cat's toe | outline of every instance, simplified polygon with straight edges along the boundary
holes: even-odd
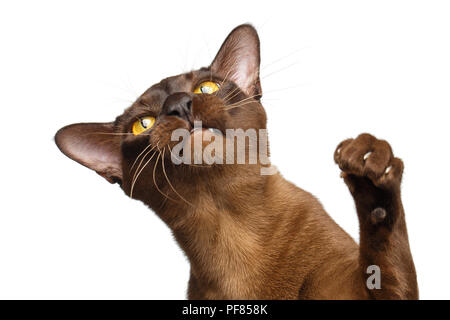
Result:
[[[350,175],[367,178],[375,185],[379,187],[391,187],[396,183],[400,182],[403,166],[401,160],[394,157],[391,146],[385,140],[381,140],[369,134],[360,134],[357,138],[346,140],[339,144],[335,152],[335,161],[344,174],[343,176]]]

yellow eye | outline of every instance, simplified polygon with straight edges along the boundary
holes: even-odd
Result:
[[[209,81],[205,81],[195,88],[193,92],[196,94],[211,94],[219,90],[220,89],[220,85],[214,82]]]
[[[144,117],[139,120],[135,122],[134,123],[132,127],[132,131],[134,135],[138,135],[150,129],[154,124],[156,119],[153,117]]]

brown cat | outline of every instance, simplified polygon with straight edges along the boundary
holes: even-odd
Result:
[[[188,299],[418,299],[418,291],[414,264],[410,251],[400,192],[403,162],[394,156],[388,143],[366,134],[341,142],[335,153],[335,159],[355,201],[360,227],[360,246],[332,220],[315,197],[284,179],[279,173],[262,175],[260,170],[269,166],[259,160],[254,163],[175,164],[172,152],[178,142],[171,138],[176,129],[188,129],[187,144],[191,147],[197,138],[225,136],[228,129],[266,129],[266,114],[260,102],[262,92],[259,77],[260,54],[258,34],[251,25],[241,25],[230,33],[209,67],[165,79],[149,88],[113,122],[72,124],[59,130],[55,137],[56,143],[64,154],[98,173],[112,183],[119,183],[126,194],[147,204],[171,229],[177,241],[188,257],[191,266]],[[203,128],[214,129],[214,134],[207,130],[194,130],[194,121],[201,121]],[[379,283],[369,281],[370,270],[378,271]],[[224,154],[217,153],[220,159],[232,151],[228,148]],[[207,145],[201,142],[201,152]],[[245,155],[251,149],[246,144]]]

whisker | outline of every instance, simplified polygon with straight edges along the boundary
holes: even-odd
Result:
[[[147,156],[154,148],[154,146],[152,149],[147,152],[146,153],[142,158],[138,165],[136,170],[133,176],[132,182],[134,182],[139,171],[143,162]],[[144,166],[145,168],[145,165]],[[131,170],[130,171],[131,173]]]
[[[129,172],[131,172],[133,168],[137,162],[139,158],[151,145],[152,144],[148,144],[143,150],[136,158],[132,166],[131,167]],[[141,162],[138,167],[139,169],[139,167],[142,162],[142,161],[146,156],[144,156],[141,161]],[[155,147],[155,146],[150,150],[148,151],[151,152]],[[147,155],[149,153],[145,154]]]
[[[279,62],[292,56],[297,53],[306,49],[310,49],[312,47],[304,47],[290,53],[275,60],[267,64],[264,65],[259,69],[263,70],[267,69],[269,67]]]
[[[162,195],[166,198],[175,202],[179,202],[178,201],[173,199],[169,197],[161,191],[156,182],[156,180],[155,175],[158,162],[161,156],[161,152],[162,151],[158,151],[158,156],[156,162],[154,166],[153,173],[153,182],[156,188],[159,192]],[[159,148],[157,149],[159,150]]]
[[[256,81],[252,84],[254,85],[259,81],[267,78],[275,74],[283,71],[295,65],[299,64],[299,62],[294,62],[284,67],[272,72],[265,75],[261,75],[260,77],[256,77]],[[239,89],[241,88],[237,87],[236,88],[226,95],[223,99],[226,103],[231,100],[235,97],[240,93]],[[300,49],[286,56],[276,60],[273,62],[265,66],[265,68],[268,66],[272,65],[277,62],[283,60],[283,59],[288,57],[301,50],[303,49]],[[269,93],[270,92],[265,92],[265,94]],[[262,67],[261,70],[263,69]]]
[[[252,99],[260,95],[258,94],[259,95],[255,95],[242,99],[239,101],[235,103],[231,104],[227,106],[225,106],[225,108],[237,105],[241,103]]]
[[[270,94],[276,92],[283,91],[291,89],[294,89],[305,86],[310,85],[310,83],[302,83],[300,84],[299,84],[292,86],[281,88],[279,88],[265,92],[265,94]]]
[[[225,103],[229,101],[235,97],[240,93],[240,89],[241,88],[237,87],[231,91],[223,100],[225,101]],[[252,85],[254,86],[259,80],[259,77],[256,77],[256,78]],[[234,93],[235,91],[236,93],[232,96],[230,98],[230,95]]]
[[[295,65],[299,64],[299,62],[295,62],[293,63],[288,65],[282,68],[272,72],[266,75],[262,76],[261,75],[261,80],[265,79],[275,74],[285,70]]]
[[[165,148],[163,149],[162,160],[162,167],[164,175],[169,185],[176,194],[184,201],[191,206],[194,206],[189,202],[176,191],[169,179],[166,172],[164,162],[165,164]]]
[[[237,106],[243,102],[250,100],[260,95],[258,94],[259,95],[254,95],[243,99],[239,101],[229,105],[224,106],[225,111],[226,110],[231,109],[236,106]],[[307,85],[307,83],[303,83],[305,84],[301,84],[293,86],[271,90],[264,93],[266,94],[270,94],[276,92],[297,88]],[[267,96],[264,100],[268,100]],[[268,98],[271,99],[275,99],[273,98]],[[251,101],[250,101],[248,102],[253,102]]]
[[[211,166],[204,165],[194,164],[190,164],[182,162],[185,166],[186,165],[194,167],[209,167]],[[172,156],[176,157],[176,158],[181,161],[184,159],[182,159],[172,152],[172,150],[170,146],[171,145],[167,145],[168,148]]]
[[[156,153],[154,153],[143,166],[136,175],[136,171],[135,173],[135,177],[133,177],[132,184],[130,192],[130,196],[132,199],[132,195],[133,193],[134,187],[141,173],[150,162],[152,160]],[[150,151],[146,154],[147,155]],[[145,158],[144,156],[143,160]]]
[[[240,93],[241,93],[240,89],[237,85],[236,88],[235,88],[225,97],[223,99],[225,102],[226,103],[230,101]]]
[[[228,110],[226,111],[233,109],[243,107],[249,104],[251,104],[254,102],[252,101],[248,101],[242,104],[236,105],[230,107],[226,107],[225,110]]]
[[[135,136],[134,135],[133,133],[113,133],[97,132],[89,132],[91,133],[86,133],[83,135],[94,135],[92,134],[99,135],[120,135],[118,136],[123,135],[131,135]],[[139,135],[141,136],[148,136],[151,134],[146,134],[142,133],[142,134]]]

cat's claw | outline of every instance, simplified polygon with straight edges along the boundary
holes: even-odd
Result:
[[[363,158],[364,160],[364,161],[368,159],[368,157],[373,153],[370,151],[366,153]]]
[[[390,170],[391,172],[392,166],[390,166],[386,168],[385,173],[386,175],[389,174]]]

